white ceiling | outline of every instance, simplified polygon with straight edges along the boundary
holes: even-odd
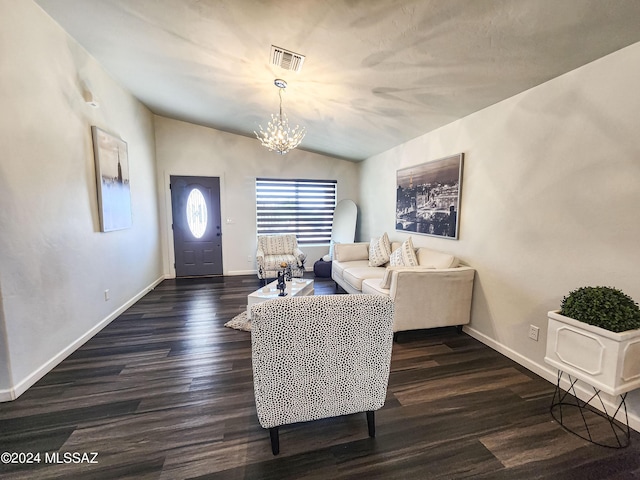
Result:
[[[305,125],[308,133],[299,148],[354,161],[365,159],[640,40],[640,0],[278,0],[35,0],[38,4],[81,44],[118,81],[157,114],[256,138],[252,134],[278,110],[277,88],[273,84],[274,78],[283,78],[290,84],[282,98],[290,123]],[[272,44],[307,56],[300,74],[269,65],[269,52]]]

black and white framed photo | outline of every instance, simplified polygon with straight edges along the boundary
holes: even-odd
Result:
[[[397,171],[396,226],[396,230],[453,239],[458,239],[459,225],[459,214],[464,153],[454,155]]]
[[[96,126],[92,126],[92,132],[96,170],[100,223],[101,231],[106,232],[123,229],[130,228],[132,224],[131,197],[130,188],[127,143],[115,136],[102,130]]]

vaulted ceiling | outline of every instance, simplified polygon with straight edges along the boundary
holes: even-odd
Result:
[[[299,148],[354,161],[362,160],[514,95],[640,40],[640,0],[282,0],[35,0],[120,83],[157,114],[251,137],[278,109],[278,92],[272,81],[281,77],[289,83],[283,98],[284,110],[292,124],[303,124],[308,132]],[[268,63],[271,44],[306,56],[301,72],[295,73]]]

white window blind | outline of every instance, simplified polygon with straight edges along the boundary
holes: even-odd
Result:
[[[321,244],[330,244],[333,215],[336,204],[337,181],[332,180],[274,179],[256,178],[256,187],[257,235],[296,233],[298,245]]]

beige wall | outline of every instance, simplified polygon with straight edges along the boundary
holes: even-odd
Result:
[[[102,327],[136,296],[143,293],[162,277],[156,183],[153,118],[149,111],[111,79],[93,59],[34,3],[0,0],[0,144],[3,150],[0,159],[0,400],[7,400],[22,392]],[[133,216],[132,229],[100,234],[90,125],[96,125],[128,142]],[[100,108],[91,108],[82,98],[82,86],[87,85],[100,100]],[[106,288],[110,290],[110,301],[103,299]]]
[[[640,297],[639,269],[640,265],[640,139],[637,129],[640,106],[640,42],[500,103],[365,161],[362,167],[362,239],[388,231],[395,239],[408,236],[394,231],[395,170],[461,152],[465,153],[459,241],[412,235],[414,243],[454,253],[477,270],[470,333],[551,380],[556,374],[544,363],[547,311],[558,308],[562,297],[571,290],[586,285],[609,285],[618,287],[638,301]],[[629,401],[636,428],[640,427],[640,392],[633,392]],[[529,325],[540,326],[540,341],[531,341],[527,336]],[[376,185],[375,190],[363,186]]]
[[[4,311],[2,299],[2,289],[0,284],[0,401],[2,401],[10,398],[9,392],[13,385],[10,364],[9,352],[7,340],[7,336],[5,324]]]
[[[255,139],[223,132],[213,129],[155,116],[159,199],[164,243],[163,254],[165,274],[171,277],[175,276],[173,241],[171,228],[171,210],[169,182],[170,175],[188,175],[221,177],[221,206],[223,242],[223,267],[225,275],[250,274],[256,271],[255,259],[256,241],[255,177],[326,179],[338,180],[338,200],[348,198],[358,202],[359,193],[358,164],[296,149],[282,156],[267,150]],[[312,268],[315,261],[328,252],[328,247],[307,247],[303,248],[307,255],[307,269]]]

